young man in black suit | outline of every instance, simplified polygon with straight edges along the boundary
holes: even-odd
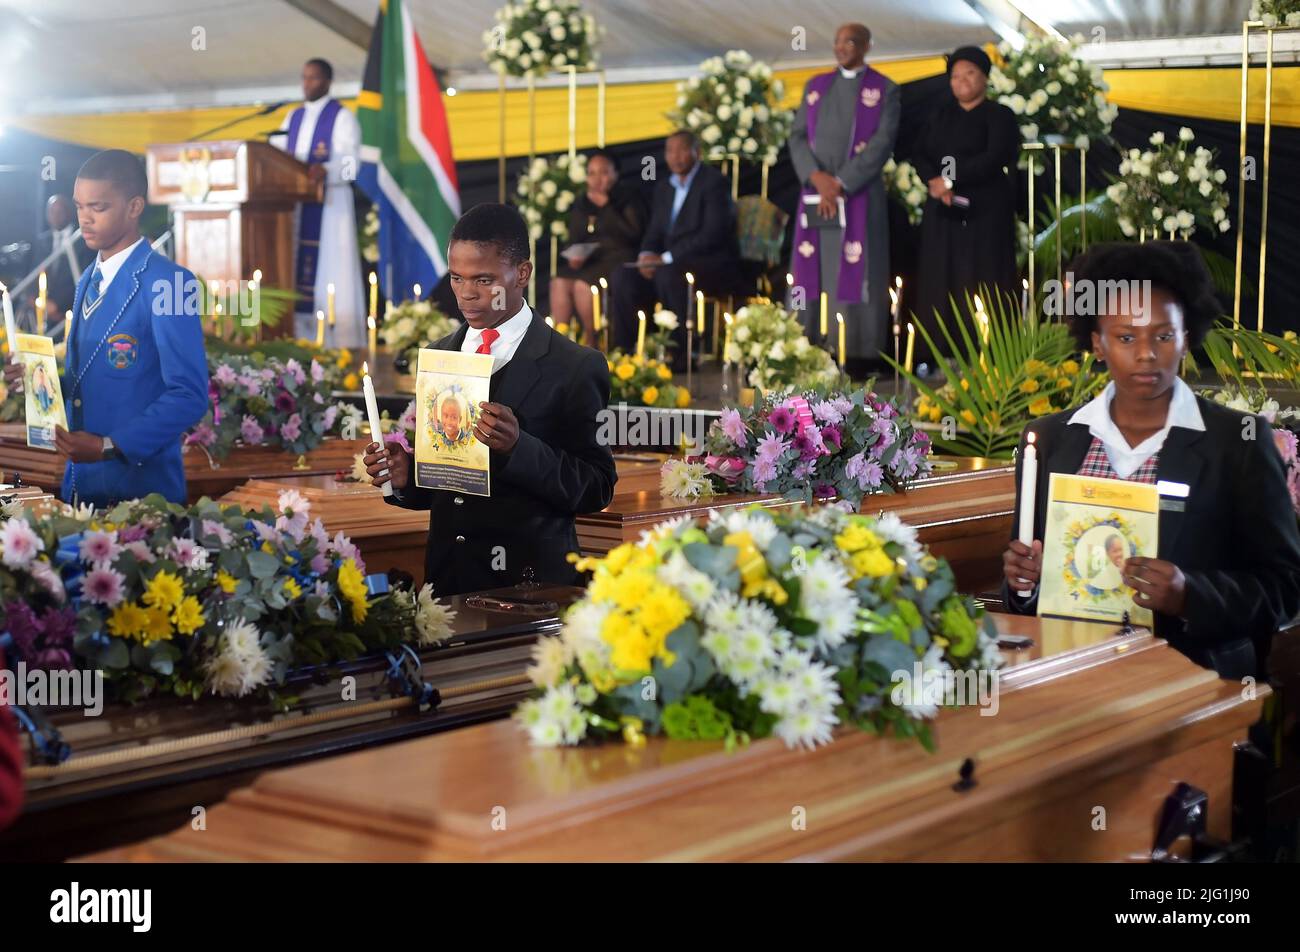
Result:
[[[616,475],[611,449],[598,441],[599,414],[608,407],[609,379],[605,357],[554,332],[522,299],[532,270],[526,224],[516,209],[508,205],[480,204],[461,217],[452,230],[448,251],[449,282],[467,323],[433,348],[491,355],[498,360],[474,435],[490,448],[491,497],[418,488],[414,483],[412,458],[395,443],[370,444],[364,463],[377,486],[391,479],[395,492],[387,501],[400,507],[431,510],[425,577],[439,596],[498,588],[529,580],[541,583],[577,584],[578,576],[566,555],[579,550],[574,515],[599,511],[611,502]]]
[[[651,216],[637,260],[638,268],[623,268],[614,277],[612,289],[614,344],[627,350],[634,348],[638,330],[638,309],[650,314],[656,300],[678,316],[678,351],[684,355],[689,298],[686,272],[694,274],[697,289],[710,293],[726,293],[733,282],[739,259],[735,209],[727,179],[716,169],[701,162],[698,143],[692,131],[679,130],[666,139],[664,158],[671,175],[659,177],[654,193]]]
[[[1194,244],[1158,240],[1141,245],[1118,243],[1096,245],[1070,267],[1076,289],[1126,286],[1127,296],[1108,295],[1110,307],[1072,319],[1077,342],[1105,362],[1111,379],[1104,392],[1084,407],[1047,416],[1031,424],[1039,460],[1033,545],[1012,540],[1004,554],[1004,601],[1013,613],[1036,612],[1050,475],[1055,472],[1152,482],[1161,487],[1157,558],[1128,557],[1120,570],[1137,603],[1154,611],[1155,633],[1196,662],[1228,678],[1263,677],[1274,633],[1300,613],[1300,537],[1282,460],[1267,422],[1196,396],[1178,376],[1183,357],[1204,338],[1220,312],[1209,273]]]
[[[83,269],[90,256],[85,243],[81,238],[71,239],[76,226],[76,213],[72,201],[61,192],[49,197],[46,206],[46,220],[50,231],[41,233],[31,250],[28,270],[33,270],[53,252],[59,252],[46,267],[47,282],[46,297],[47,306],[46,326],[53,327],[73,305],[75,290]],[[34,303],[36,296],[34,289],[31,296]]]

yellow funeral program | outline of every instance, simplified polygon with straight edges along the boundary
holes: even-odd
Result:
[[[53,341],[49,337],[27,334],[16,334],[16,355],[24,366],[24,383],[27,444],[32,447],[55,449],[55,425],[68,429]]]
[[[418,355],[416,386],[417,420],[415,451],[416,486],[490,497],[489,448],[473,434],[481,413],[480,403],[489,400],[490,379],[494,361],[491,356],[422,348]]]
[[[1125,584],[1121,568],[1130,557],[1156,558],[1159,515],[1159,495],[1155,485],[1128,481],[1051,473],[1044,542],[1042,582],[1038,605],[1038,614],[1101,621],[1121,621],[1126,611],[1134,624],[1150,626],[1153,613],[1134,602],[1134,590]]]

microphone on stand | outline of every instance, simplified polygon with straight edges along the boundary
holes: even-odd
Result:
[[[258,108],[252,112],[220,124],[193,137],[196,140],[206,139],[215,133],[250,119],[270,114],[295,100],[283,100]]]

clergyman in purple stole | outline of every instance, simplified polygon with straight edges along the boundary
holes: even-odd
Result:
[[[300,208],[297,251],[295,265],[295,288],[298,296],[295,306],[295,312],[311,314],[314,304],[316,276],[319,255],[323,202],[302,202]],[[322,108],[314,129],[306,161],[308,165],[323,164],[329,161],[334,124],[342,105],[336,100],[331,100]],[[287,151],[292,157],[295,153],[306,109],[299,106],[291,115],[287,135]]]
[[[791,157],[803,187],[796,215],[791,268],[796,289],[802,289],[810,338],[817,339],[821,291],[827,291],[830,303],[830,343],[836,338],[835,313],[844,313],[849,358],[874,358],[885,348],[889,312],[888,213],[881,169],[892,154],[899,116],[898,86],[865,63],[855,74],[838,68],[808,80],[790,139]],[[836,176],[843,186],[844,206],[843,227],[817,227],[818,204],[804,202],[806,196],[819,197],[810,177],[819,170]]]

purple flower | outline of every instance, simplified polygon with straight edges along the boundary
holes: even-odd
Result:
[[[301,415],[295,412],[289,416],[289,417],[281,427],[280,432],[281,439],[285,442],[293,442],[297,440],[301,433]]]
[[[5,624],[12,637],[19,656],[23,658],[30,658],[35,647],[35,643],[41,632],[41,628],[32,609],[26,603],[12,602],[5,607]]]
[[[244,375],[239,378],[239,383],[244,386],[248,396],[255,396],[259,394],[261,389],[261,381],[259,377],[252,375]]]
[[[306,380],[306,376],[300,364],[296,359],[290,358],[285,365],[285,369],[296,385],[302,385]]]
[[[803,460],[795,465],[792,472],[792,476],[796,479],[805,479],[812,474],[815,468],[815,460]]]
[[[343,559],[352,558],[361,572],[365,575],[365,564],[356,546],[349,538],[340,531],[335,534],[332,543],[332,547],[337,555]]]
[[[323,404],[324,400],[323,396],[319,393],[315,393],[313,396],[313,402],[318,405]]]
[[[293,411],[296,404],[292,394],[282,389],[276,395],[274,401],[275,408],[278,412],[285,413],[289,413]]]
[[[733,408],[723,409],[721,416],[721,426],[724,433],[731,441],[741,448],[746,446],[748,438],[748,432],[741,414]]]
[[[776,479],[777,475],[775,461],[770,459],[758,459],[754,462],[753,471],[753,478],[757,489],[761,492],[766,491],[765,484]]]
[[[142,540],[137,540],[125,545],[125,549],[133,554],[137,561],[143,564],[149,564],[156,561],[156,556],[149,548],[146,542]]]
[[[89,602],[101,604],[110,608],[120,603],[123,597],[124,576],[110,568],[104,567],[94,569],[87,573],[83,585],[83,597]]]
[[[839,427],[833,424],[824,427],[820,430],[824,446],[833,446],[834,451],[837,452],[842,448],[842,434]]]
[[[216,435],[211,426],[205,422],[199,424],[186,436],[185,441],[188,444],[196,444],[205,447],[213,445],[216,441]]]
[[[323,575],[330,569],[330,561],[324,553],[318,553],[311,558],[310,566],[312,571],[318,575]]]
[[[250,415],[244,415],[241,425],[241,437],[246,444],[252,446],[260,445],[265,439],[265,433],[262,427],[254,417]]]
[[[47,670],[61,670],[73,668],[69,652],[63,649],[47,648],[37,653],[34,662],[35,666]]]
[[[882,450],[888,447],[894,442],[895,436],[895,426],[887,417],[881,416],[872,422],[871,427],[871,431],[879,435],[880,439],[878,445]]]
[[[222,545],[227,546],[231,545],[233,537],[229,530],[221,523],[215,520],[206,519],[201,522],[201,530],[203,534],[215,536]]]
[[[789,445],[777,435],[768,433],[758,441],[755,453],[756,459],[772,462],[779,458]]]
[[[842,396],[836,396],[830,400],[831,406],[840,414],[841,418],[846,417],[853,410],[853,403],[849,398]]]
[[[398,421],[398,426],[403,429],[408,430],[413,430],[416,425],[416,405],[413,399],[403,412]]]
[[[859,489],[865,490],[877,488],[883,476],[883,471],[879,464],[866,458],[863,453],[859,453],[849,459],[845,467],[845,477],[858,480]]]
[[[815,497],[824,499],[832,497],[836,495],[836,489],[832,484],[823,482],[816,485],[814,489],[814,493]]]
[[[413,450],[403,430],[396,430],[385,435],[384,441],[387,443],[393,443],[401,446],[403,450],[409,454],[413,454]]]
[[[232,367],[226,364],[221,364],[216,370],[213,376],[217,383],[225,387],[230,387],[234,385],[238,378],[236,373]]]
[[[317,360],[313,358],[310,367],[310,372],[311,380],[315,383],[319,383],[323,380],[325,375],[324,370]]]
[[[116,532],[88,531],[84,534],[79,546],[79,554],[82,560],[89,563],[99,563],[115,559],[122,549],[118,545]]]
[[[50,648],[67,648],[71,646],[75,630],[76,616],[72,609],[68,607],[61,608],[49,607],[43,614],[42,619],[45,635],[45,645]]]
[[[777,433],[784,434],[790,433],[795,427],[796,423],[796,419],[794,415],[790,410],[783,406],[779,406],[772,411],[769,417],[769,422]]]
[[[914,446],[909,446],[895,456],[891,467],[897,475],[905,479],[910,478],[915,475],[919,467],[920,455]]]
[[[0,558],[5,566],[14,569],[26,568],[38,553],[45,550],[45,543],[35,532],[25,518],[17,517],[6,520],[0,530]]]
[[[833,401],[823,401],[813,404],[811,408],[815,419],[827,424],[837,424],[843,421],[843,415]]]
[[[279,541],[279,533],[276,526],[259,521],[254,520],[252,524],[255,532],[261,541],[275,543]]]
[[[333,427],[339,411],[336,403],[325,410],[322,420],[323,427],[327,431]]]
[[[146,538],[148,534],[148,527],[142,524],[135,524],[118,530],[117,535],[118,541],[124,545],[131,543],[140,541]]]
[[[805,461],[814,460],[819,455],[818,450],[812,439],[805,433],[800,433],[793,438],[792,445],[799,455],[801,461]]]

